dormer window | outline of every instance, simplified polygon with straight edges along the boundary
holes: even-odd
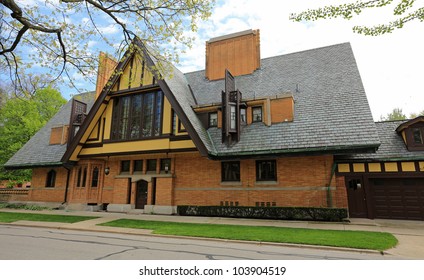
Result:
[[[260,106],[256,107],[253,107],[252,110],[252,122],[262,122],[262,107]]]
[[[414,144],[421,145],[423,145],[424,143],[424,136],[423,138],[424,132],[424,127],[420,127],[422,128],[416,128],[412,129],[412,133]]]
[[[240,111],[240,121],[241,125],[246,125],[247,123],[246,110],[245,108],[241,108]]]
[[[211,112],[213,113],[209,113],[209,119],[208,124],[209,122],[209,127],[217,127],[218,123],[218,116],[217,112]]]
[[[421,116],[401,124],[396,130],[397,133],[402,136],[408,150],[411,151],[424,151],[424,116]]]

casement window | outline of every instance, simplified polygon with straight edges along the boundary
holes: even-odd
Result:
[[[120,173],[129,173],[130,171],[130,160],[123,160],[122,162],[121,160]]]
[[[223,162],[221,163],[222,179],[221,177],[222,182],[239,182],[240,180],[240,161],[229,161],[227,162]]]
[[[142,172],[143,170],[143,160],[135,160],[134,163],[134,172]]]
[[[258,107],[253,107],[252,110],[252,122],[262,122],[262,107],[260,106]]]
[[[77,182],[76,187],[81,187],[82,172],[82,168],[80,166],[78,169],[77,178]]]
[[[169,158],[165,158],[160,160],[160,171],[163,172],[167,173],[171,171],[171,159]]]
[[[156,92],[152,92],[140,94],[130,95],[119,97],[113,99],[114,104],[113,106],[112,127],[111,140],[130,140],[148,138],[160,136],[162,132],[161,122],[162,118],[163,98],[163,94],[161,90]]]
[[[424,143],[424,127],[420,127],[422,128],[414,128],[412,129],[413,141],[415,145],[423,145]]]
[[[92,187],[98,187],[99,177],[99,169],[98,167],[94,167],[92,171],[91,186]]]
[[[217,112],[211,112],[213,113],[209,113],[209,117],[207,118],[209,118],[208,123],[209,123],[209,127],[217,127],[218,123],[218,116]]]
[[[247,123],[246,113],[246,109],[245,108],[241,108],[240,111],[240,124],[242,125],[246,125]]]
[[[49,188],[54,188],[55,186],[56,176],[56,172],[55,170],[51,170],[47,173],[46,186],[44,187]]]
[[[259,181],[277,181],[277,175],[276,160],[257,160],[256,163],[256,180]]]
[[[147,172],[156,172],[157,160],[155,159],[148,159],[147,162]]]

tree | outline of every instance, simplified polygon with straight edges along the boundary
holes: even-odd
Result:
[[[190,46],[193,39],[188,34],[197,30],[198,20],[209,18],[214,0],[84,0],[50,0],[30,2],[11,0],[0,0],[1,8],[0,13],[0,30],[2,30],[0,44],[0,68],[6,68],[9,79],[13,82],[15,88],[21,87],[23,74],[27,69],[35,68],[48,69],[52,81],[66,77],[73,86],[77,88],[73,76],[73,70],[85,78],[94,78],[93,74],[97,69],[97,58],[90,47],[100,41],[104,42],[119,53],[126,48],[136,36],[152,48],[158,51],[156,55],[159,61],[178,61],[178,54],[176,46],[181,45]]]
[[[50,118],[67,102],[56,89],[49,87],[48,88],[37,90],[34,95],[27,99],[15,97],[8,99],[0,111],[0,179],[11,179],[15,180],[18,177],[22,179],[28,179],[28,172],[8,172],[4,170],[3,166],[7,161],[15,153],[41,128],[45,125]]]
[[[378,8],[393,5],[393,14],[396,19],[373,27],[363,26],[354,26],[353,31],[360,34],[376,36],[379,35],[392,32],[396,29],[403,28],[406,23],[416,20],[424,21],[424,7],[417,7],[415,0],[372,0],[368,1],[364,0],[360,0],[353,3],[337,5],[338,6],[326,6],[322,8],[314,9],[310,9],[297,14],[291,14],[290,19],[294,21],[314,21],[320,19],[340,17],[346,19],[351,19],[353,16],[361,14],[365,9],[374,8]]]
[[[394,108],[391,113],[388,113],[386,117],[381,116],[380,119],[382,121],[387,121],[402,120],[406,120],[407,118],[405,114],[403,114],[402,109],[398,108]]]

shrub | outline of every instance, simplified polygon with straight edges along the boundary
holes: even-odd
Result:
[[[197,216],[220,217],[247,218],[268,219],[291,220],[323,221],[342,221],[347,218],[347,209],[343,208],[329,208],[307,207],[269,207],[223,206],[177,206],[177,214],[184,216]]]

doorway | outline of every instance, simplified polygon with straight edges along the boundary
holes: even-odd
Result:
[[[144,209],[145,205],[147,204],[148,192],[148,182],[144,180],[141,180],[136,183],[136,195],[135,208],[138,209]]]
[[[348,198],[349,214],[350,218],[368,218],[368,213],[366,197],[365,189],[363,181],[362,176],[350,176],[345,178],[346,185]]]

